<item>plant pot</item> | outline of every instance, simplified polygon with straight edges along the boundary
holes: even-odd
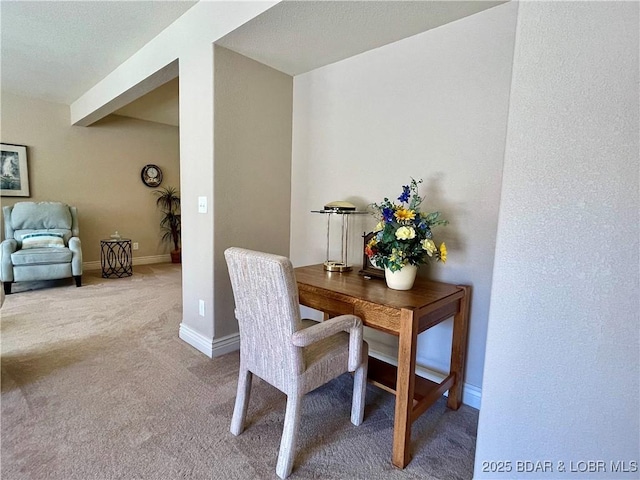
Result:
[[[174,263],[181,263],[181,249],[177,250],[174,250],[170,252],[171,258],[171,262]]]
[[[385,268],[385,279],[388,287],[395,290],[410,290],[413,286],[416,276],[418,268],[416,265],[407,265],[394,272],[387,268]]]

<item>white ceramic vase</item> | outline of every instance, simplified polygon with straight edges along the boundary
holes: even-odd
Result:
[[[397,290],[410,290],[413,286],[417,273],[418,267],[414,265],[407,265],[398,270],[393,272],[388,268],[385,267],[385,279],[388,287]]]

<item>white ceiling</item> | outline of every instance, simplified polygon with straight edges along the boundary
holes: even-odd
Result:
[[[12,1],[1,0],[0,5],[0,44],[2,89],[18,94],[69,105],[157,35],[197,2],[189,1]]]
[[[189,1],[2,1],[0,2],[1,70],[2,89],[18,94],[66,104],[73,102],[196,3]],[[219,40],[218,44],[291,75],[297,75],[442,25],[495,6],[504,1],[284,1]],[[178,94],[177,81],[133,102],[115,113],[162,123],[177,124]]]

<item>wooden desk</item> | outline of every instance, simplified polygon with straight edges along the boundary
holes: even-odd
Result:
[[[398,368],[371,357],[369,359],[369,381],[396,396],[392,463],[402,469],[410,462],[411,424],[449,389],[447,406],[455,410],[459,408],[461,401],[468,326],[470,287],[454,285],[417,279],[413,289],[408,291],[398,291],[387,288],[384,280],[374,279],[367,280],[353,271],[342,273],[324,271],[322,264],[295,268],[301,304],[324,312],[327,317],[353,313],[361,318],[364,325],[399,337]],[[450,371],[449,375],[439,384],[415,375],[417,338],[418,334],[447,319],[454,316]]]

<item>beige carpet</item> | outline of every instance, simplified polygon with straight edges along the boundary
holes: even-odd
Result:
[[[275,467],[284,414],[285,396],[264,382],[255,379],[248,414],[248,428],[236,438],[229,431],[237,378],[238,354],[233,353],[211,360],[180,340],[177,335],[181,317],[180,268],[172,265],[135,266],[133,278],[101,279],[98,272],[88,272],[80,289],[70,281],[14,285],[14,294],[8,296],[1,311],[1,479],[39,479],[276,479]],[[352,382],[348,374],[306,396],[292,479],[471,479],[478,411],[465,406],[456,412],[447,409],[442,399],[413,425],[413,459],[405,470],[395,469],[390,463],[394,401],[391,395],[369,386],[363,426],[355,427],[349,421]]]

